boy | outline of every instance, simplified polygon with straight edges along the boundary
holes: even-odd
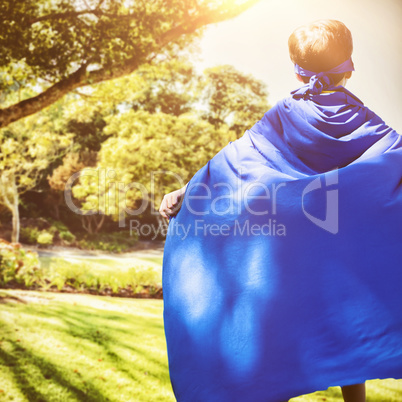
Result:
[[[402,138],[344,88],[354,69],[351,57],[353,46],[351,33],[340,21],[322,20],[297,28],[289,38],[290,57],[295,66],[296,77],[305,85],[280,102],[240,139],[224,148],[181,189],[164,196],[159,212],[166,218],[171,217],[164,255],[164,313],[171,379],[178,401],[276,401],[340,384],[345,402],[365,402],[364,381],[371,378],[402,377],[402,320],[397,306],[402,304],[400,267],[402,256],[400,249],[402,206]],[[287,231],[284,236],[256,230],[266,224],[269,215],[270,227],[280,222]],[[312,194],[321,188],[323,182],[338,187],[327,192],[325,200]],[[186,225],[190,236],[183,240],[178,230]],[[322,213],[323,201],[327,202],[324,219],[316,218]],[[222,228],[218,235],[209,229],[215,224]]]
[[[307,25],[302,26],[295,30],[290,37],[288,41],[290,57],[295,66],[304,66],[306,70],[321,72],[330,70],[334,67],[351,58],[353,47],[352,35],[347,27],[339,21],[331,20],[317,21]],[[182,188],[166,195],[162,201],[159,211],[164,218],[168,219],[179,210],[181,201],[186,189],[187,185]],[[344,73],[331,74],[327,76],[333,84],[345,86],[347,81],[351,77],[353,66],[351,70]],[[311,78],[296,69],[296,79],[307,84]]]

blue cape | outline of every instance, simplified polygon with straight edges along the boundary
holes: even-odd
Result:
[[[229,144],[195,174],[189,183],[180,212],[170,220],[163,262],[164,318],[171,380],[177,401],[258,402],[280,401],[333,386],[353,384],[376,378],[402,378],[402,138],[351,93],[341,86],[315,90],[308,84],[280,102],[239,139]]]

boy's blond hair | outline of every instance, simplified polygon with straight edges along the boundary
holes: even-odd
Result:
[[[307,70],[317,72],[317,73],[327,71],[348,60],[351,56],[353,49],[353,44],[351,32],[342,22],[335,20],[319,20],[300,27],[292,33],[288,40],[289,52],[292,62]],[[342,73],[340,74],[331,74],[329,77],[333,83],[337,83],[346,75]],[[302,77],[303,81],[307,83],[310,79],[307,77]]]

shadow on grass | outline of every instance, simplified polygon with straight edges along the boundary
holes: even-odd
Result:
[[[13,385],[6,390],[8,400],[18,400],[18,396],[13,394],[8,390],[17,388],[26,399],[31,402],[49,401],[128,402],[144,402],[173,400],[168,373],[167,360],[163,354],[164,336],[159,304],[139,304],[123,301],[121,312],[66,302],[53,301],[47,304],[26,303],[23,299],[0,293],[0,298],[8,314],[0,315],[0,377],[4,369],[8,383]],[[388,383],[375,384],[373,395],[368,401],[401,401],[402,391],[398,384]],[[339,386],[299,398],[304,401],[322,401],[343,402]],[[34,332],[38,332],[45,340],[35,337]],[[56,349],[60,343],[63,349]],[[382,399],[374,399],[380,394]]]
[[[15,383],[23,395],[25,395],[30,402],[45,402],[49,401],[49,395],[45,394],[38,390],[37,382],[34,378],[32,381],[32,374],[24,366],[33,365],[39,369],[44,381],[51,379],[53,382],[62,387],[70,394],[68,398],[73,397],[77,400],[82,401],[93,401],[106,402],[111,401],[90,384],[86,384],[86,389],[81,389],[66,378],[66,373],[61,370],[55,365],[27,348],[25,348],[15,341],[8,340],[12,345],[13,353],[9,353],[0,348],[0,359],[3,365],[7,366],[12,373]],[[24,361],[29,363],[21,364],[19,356],[23,356]]]
[[[18,297],[7,294],[0,294],[0,304],[4,304],[10,302],[15,302],[24,304],[28,303],[26,301]]]
[[[118,348],[128,350],[137,355],[141,355],[145,357],[144,350],[139,347],[135,347],[133,343],[123,342],[122,338],[127,336],[127,329],[123,328],[119,328],[114,325],[115,321],[126,323],[136,330],[131,334],[134,339],[137,333],[152,335],[157,336],[163,335],[163,325],[154,322],[154,320],[143,317],[140,318],[131,316],[125,318],[115,314],[101,313],[97,311],[90,313],[88,308],[84,311],[60,311],[54,306],[54,316],[59,317],[68,327],[67,331],[71,336],[86,340],[100,346],[109,358],[120,365],[119,370],[124,372],[133,379],[132,370],[124,369],[123,366],[130,366],[131,363],[126,362],[125,358],[117,354],[113,349]],[[158,367],[158,371],[167,373],[168,367],[159,360],[147,354],[145,359]],[[101,329],[95,330],[93,325],[88,324],[89,321],[98,321],[96,327]],[[108,328],[113,330],[108,332]]]
[[[34,343],[32,348],[26,345],[22,336],[20,342],[13,338],[16,329],[0,318],[0,327],[3,333],[3,346],[0,342],[0,373],[2,364],[11,375],[13,383],[28,400],[34,402],[55,400],[62,401],[75,401],[103,402],[125,400],[129,399],[119,399],[119,393],[110,388],[118,384],[108,380],[107,384],[97,384],[98,379],[107,380],[96,373],[91,373],[92,366],[104,364],[108,367],[112,366],[117,375],[136,387],[144,387],[143,382],[152,377],[162,384],[170,387],[167,362],[161,361],[158,351],[154,353],[151,348],[147,350],[148,335],[152,338],[157,337],[158,343],[163,337],[163,325],[158,323],[159,317],[136,316],[125,313],[120,314],[85,306],[57,303],[45,305],[19,306],[10,300],[4,300],[4,304],[17,314],[22,311],[25,317],[22,326],[34,330],[34,325],[38,325],[38,330],[49,335],[49,342],[61,342],[68,347],[64,364],[50,356]],[[81,350],[91,362],[79,370],[84,374],[73,373],[74,359]],[[133,364],[133,355],[138,360],[139,364]],[[140,400],[133,395],[132,401]],[[2,347],[8,342],[8,348]]]

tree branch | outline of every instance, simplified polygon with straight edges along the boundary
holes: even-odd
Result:
[[[40,94],[3,109],[0,109],[0,128],[5,127],[13,122],[38,112],[57,101],[69,92],[77,88],[88,84],[85,79],[86,77],[86,71],[87,65],[85,64],[68,77],[55,84]]]
[[[139,60],[134,57],[119,66],[113,66],[109,68],[104,67],[98,70],[87,72],[87,62],[75,72],[50,87],[38,95],[25,100],[0,110],[0,128],[3,128],[15,121],[33,114],[49,106],[60,99],[68,93],[78,88],[121,77],[130,74],[138,68],[143,60]],[[184,34],[191,34],[203,26],[232,18],[238,15],[261,0],[248,0],[244,4],[233,9],[228,9],[221,8],[213,12],[196,17],[169,30],[161,35],[156,41],[160,48],[170,42],[174,41]],[[78,12],[74,12],[76,15],[90,12],[97,13],[101,11],[96,9]],[[66,12],[52,15],[54,16],[65,16]],[[39,18],[44,20],[45,16]]]
[[[45,15],[32,19],[28,21],[27,22],[28,25],[32,25],[36,23],[51,19],[76,17],[82,15],[89,14],[93,14],[97,15],[102,11],[95,9],[91,9],[93,10],[72,11],[62,12]]]
[[[44,15],[27,21],[27,25],[30,26],[36,23],[48,20],[55,19],[66,19],[71,18],[78,17],[82,15],[90,14],[94,15],[99,18],[101,16],[110,17],[108,18],[129,19],[133,18],[137,15],[135,13],[131,14],[112,14],[105,12],[98,8],[92,9],[77,11],[69,11],[50,14]]]

